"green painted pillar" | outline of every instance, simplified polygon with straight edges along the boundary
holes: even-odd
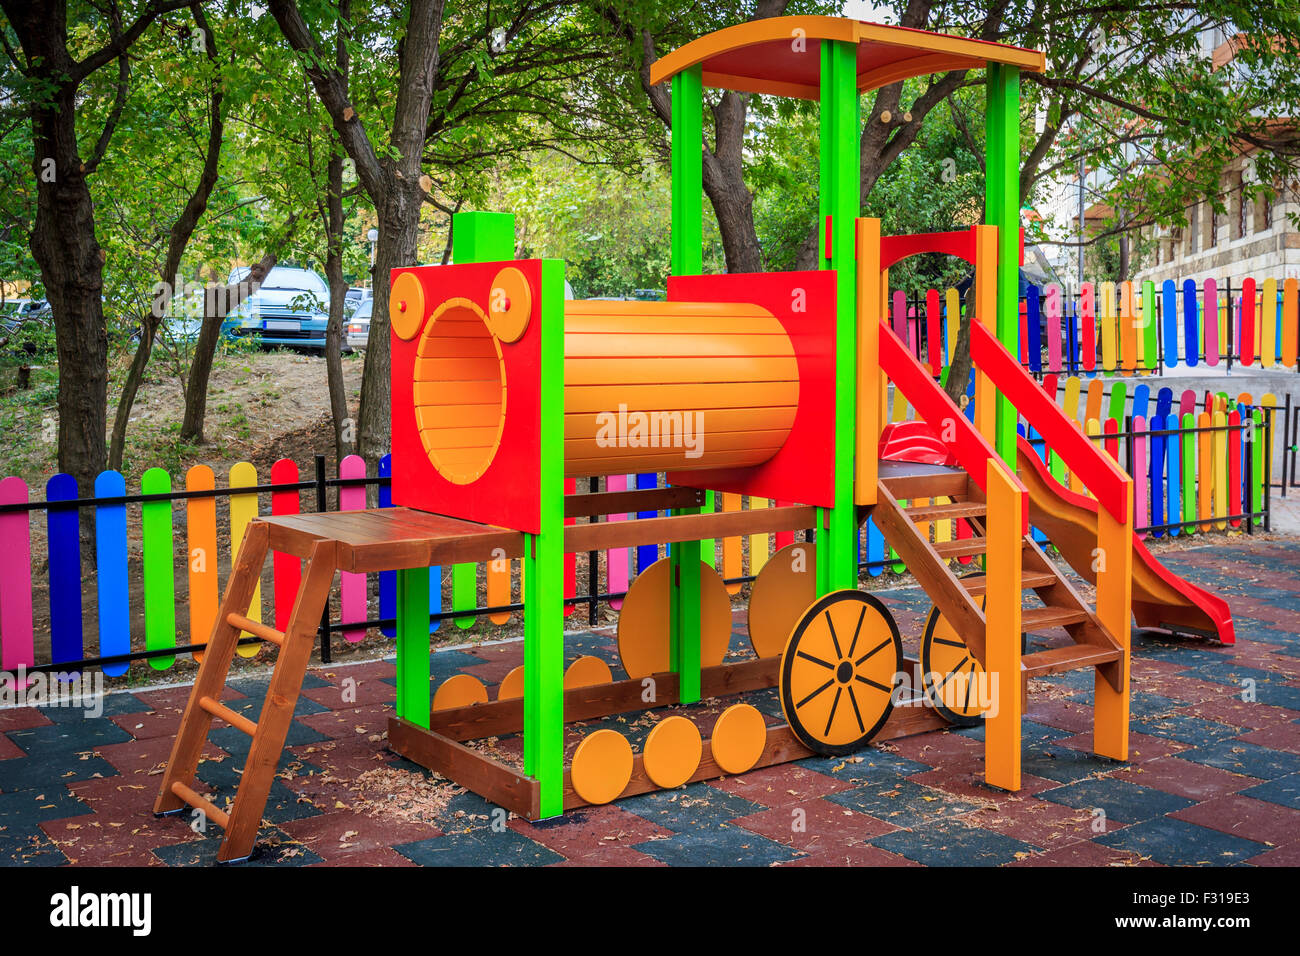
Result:
[[[429,573],[427,568],[401,570],[397,572],[396,626],[396,669],[397,677],[396,716],[428,729],[430,725],[431,687],[429,632],[430,598]]]
[[[1018,354],[1019,344],[1020,117],[1019,100],[1019,68],[990,63],[987,68],[986,105],[986,222],[998,227],[997,306],[996,326],[998,339],[1014,355]],[[1016,460],[1017,412],[1007,398],[999,395],[996,418],[996,448],[1000,455],[1014,470]]]
[[[671,272],[675,275],[702,274],[702,160],[703,126],[702,69],[697,65],[672,77],[671,133],[672,206],[671,211]],[[703,555],[713,564],[714,542],[684,541],[673,543],[670,553],[670,669],[679,675],[679,699],[687,704],[701,699],[701,616],[699,564]],[[712,510],[713,494],[706,494],[706,509]],[[676,514],[697,513],[700,509],[677,509]]]
[[[856,416],[856,306],[855,223],[860,211],[860,117],[856,70],[856,48],[853,43],[822,41],[820,49],[820,197],[819,216],[820,268],[836,270],[836,370],[834,482],[835,507],[821,510],[817,535],[818,593],[858,587],[858,529],[854,499],[854,463]],[[827,216],[830,220],[829,250],[827,246]]]
[[[540,454],[538,464],[540,515],[539,533],[525,535],[524,579],[525,627],[524,752],[525,772],[540,783],[540,814],[544,819],[563,813],[564,670],[564,455],[563,435],[564,391],[564,263],[559,260],[543,260],[540,302],[541,355],[540,368]]]

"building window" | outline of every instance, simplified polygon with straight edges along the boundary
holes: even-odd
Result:
[[[1263,232],[1272,228],[1272,204],[1268,197],[1261,195],[1256,199],[1255,210],[1255,232]]]
[[[1200,209],[1199,204],[1191,207],[1188,232],[1187,252],[1188,256],[1196,254],[1197,250],[1197,236],[1199,228]]]
[[[1242,173],[1239,169],[1232,174],[1232,182],[1230,196],[1230,214],[1232,218],[1233,226],[1231,239],[1241,239],[1246,235],[1247,229],[1246,221],[1247,209],[1246,198],[1244,192],[1244,178]]]
[[[1220,222],[1220,213],[1211,205],[1208,220],[1208,230],[1206,248],[1214,248],[1217,244],[1217,235]]]

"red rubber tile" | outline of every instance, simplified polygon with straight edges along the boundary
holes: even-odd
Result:
[[[341,739],[356,736],[364,739],[386,733],[388,718],[396,713],[390,700],[385,703],[373,703],[346,709],[334,710],[296,718],[299,722],[332,739]]]
[[[894,825],[870,816],[824,800],[813,800],[807,802],[771,809],[735,819],[734,824],[776,842],[810,854],[836,854],[849,851],[854,847],[874,837],[900,829]]]
[[[1279,867],[1288,867],[1293,868],[1300,867],[1300,842],[1295,842],[1287,846],[1273,849],[1249,859],[1245,862],[1258,866]]]
[[[1300,727],[1290,721],[1286,721],[1271,724],[1270,726],[1242,735],[1237,739],[1290,753],[1300,753]]]
[[[327,862],[338,864],[360,863],[361,858],[380,849],[388,850],[395,845],[443,836],[444,831],[430,824],[403,821],[384,814],[373,816],[363,813],[344,811],[330,811],[314,816],[285,822],[279,825],[279,829]]]
[[[1300,842],[1300,810],[1238,794],[1229,794],[1171,813],[1172,817],[1235,836],[1277,846]]]
[[[1054,848],[1040,854],[1035,854],[1007,865],[1016,867],[1025,866],[1090,867],[1111,866],[1159,866],[1154,861],[1142,859],[1134,853],[1112,849],[1089,841],[1085,841]]]
[[[1138,733],[1130,732],[1129,742],[1130,748],[1130,763],[1137,764],[1142,763],[1190,749],[1191,745],[1165,738]],[[1090,731],[1057,741],[1057,745],[1081,752],[1089,753],[1093,752],[1093,735]]]
[[[24,751],[15,744],[6,736],[0,732],[0,760],[16,758],[25,756]]]
[[[911,775],[908,780],[977,802],[988,803],[999,806],[1009,797],[1031,797],[1044,790],[1060,787],[1060,783],[1028,774],[1022,774],[1021,789],[1015,794],[989,787],[984,782],[983,766],[975,771],[956,769],[950,766],[941,766],[933,770]]]
[[[1282,723],[1300,719],[1300,713],[1286,708],[1260,703],[1245,703],[1238,694],[1229,694],[1213,701],[1179,709],[1176,713],[1209,719],[1250,730],[1256,730]]]
[[[1133,766],[1116,769],[1109,775],[1134,784],[1153,788],[1189,799],[1201,801],[1248,788],[1262,782],[1254,778],[1170,756],[1158,758],[1140,766]]]
[[[1023,798],[1018,800],[1005,798],[996,809],[985,809],[974,811],[965,818],[968,823],[1049,850],[1092,839],[1098,835],[1091,828],[1093,817],[1091,810],[1071,808],[1040,799]],[[1117,825],[1111,822],[1110,829],[1118,829]]]
[[[572,812],[559,820],[539,825],[520,818],[511,819],[506,826],[573,862],[596,864],[603,857],[631,852],[636,844],[656,839],[670,839],[675,833],[642,817],[610,804]]]
[[[846,847],[810,854],[780,865],[802,867],[810,866],[819,867],[859,867],[920,866],[921,864],[901,856],[871,845],[862,844],[856,846]]]
[[[309,688],[302,691],[302,696],[333,710],[344,710],[376,704],[392,704],[395,694],[393,685],[385,683],[378,677],[368,677],[356,672],[360,669],[348,667],[334,671],[318,672],[314,676],[330,682],[330,686]]]
[[[37,709],[32,707],[16,707],[12,708],[0,709],[0,735],[6,731],[31,729],[50,725],[52,722]]]
[[[853,783],[792,764],[785,764],[764,768],[736,777],[730,777],[709,781],[710,786],[768,808],[785,807],[820,798],[830,794],[852,789]]]
[[[1093,721],[1093,710],[1090,705],[1066,698],[1057,699],[1037,698],[1031,695],[1025,718],[1048,726],[1078,734],[1092,729]]]

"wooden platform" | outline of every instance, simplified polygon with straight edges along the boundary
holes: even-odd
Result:
[[[460,563],[476,563],[495,558],[513,558],[523,556],[523,533],[514,530],[397,507],[356,511],[309,513],[258,518],[269,527],[270,549],[303,558],[309,557],[316,542],[335,541],[338,570],[361,573]]]

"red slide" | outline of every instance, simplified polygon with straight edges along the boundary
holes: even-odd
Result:
[[[1138,626],[1190,631],[1216,637],[1224,644],[1234,644],[1235,638],[1231,611],[1224,600],[1168,570],[1146,548],[1135,534],[1133,541],[1133,612]],[[1071,491],[1057,482],[1041,459],[1024,438],[1020,438],[1018,475],[1028,491],[1030,522],[1044,533],[1066,561],[1082,577],[1095,585],[1095,573],[1092,569],[1098,529],[1098,506],[1095,500]]]

